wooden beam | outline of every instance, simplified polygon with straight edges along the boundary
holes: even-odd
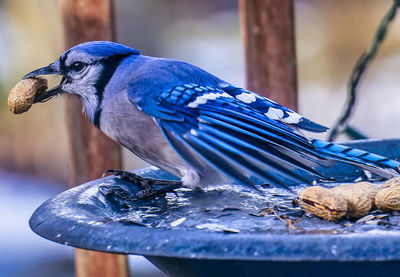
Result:
[[[293,0],[239,0],[239,4],[241,27],[244,42],[246,65],[247,88],[274,100],[281,104],[293,109],[297,110],[297,77],[295,48],[294,9]]]
[[[118,277],[125,277],[129,276],[126,256],[101,252],[90,251],[81,249],[75,249],[75,271],[77,277]]]
[[[66,99],[66,116],[70,148],[70,184],[74,186],[100,177],[106,169],[121,168],[120,148],[91,124],[87,118],[82,114],[82,106],[80,102],[76,97],[71,96]],[[82,42],[96,40],[114,40],[114,36],[113,5],[112,0],[59,0],[64,29],[65,47],[67,49]],[[76,249],[75,263],[76,267],[76,276],[81,277],[102,277],[111,276],[124,277],[128,276],[128,268],[127,257],[124,255],[120,255]]]

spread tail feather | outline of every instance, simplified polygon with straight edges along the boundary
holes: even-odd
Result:
[[[310,142],[318,149],[320,153],[325,154],[329,158],[342,162],[348,163],[361,168],[367,170],[380,176],[389,179],[395,177],[399,177],[400,163],[394,160],[372,153],[363,150],[357,149],[342,145],[323,141],[314,139]]]

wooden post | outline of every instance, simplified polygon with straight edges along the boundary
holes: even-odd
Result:
[[[70,150],[70,181],[72,186],[80,184],[100,177],[105,170],[121,167],[120,149],[118,145],[113,142],[92,125],[89,121],[82,113],[82,106],[80,102],[77,98],[71,96],[66,99],[67,126],[69,138]],[[114,35],[113,10],[112,0],[60,0],[60,7],[64,26],[65,48],[68,49],[75,45],[86,41],[99,40],[114,40]],[[110,276],[123,277],[128,276],[128,265],[126,256],[85,250],[80,249],[76,249],[75,264],[76,272],[76,276],[81,277],[106,277]]]
[[[293,0],[239,0],[240,19],[245,49],[247,86],[248,89],[263,95],[283,105],[295,110],[297,109],[297,80],[295,46],[295,32],[294,25]]]

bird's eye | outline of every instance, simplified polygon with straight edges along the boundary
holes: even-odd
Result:
[[[70,67],[70,69],[76,72],[81,71],[84,67],[85,66],[83,62],[77,61],[73,63],[72,63]]]

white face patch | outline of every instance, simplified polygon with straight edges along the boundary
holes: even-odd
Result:
[[[86,114],[89,119],[93,121],[94,120],[94,116],[97,108],[98,103],[98,99],[95,93],[94,89],[88,88],[87,87],[88,92],[90,89],[91,91],[90,93],[80,94],[80,97],[83,105],[83,110]]]
[[[280,109],[276,109],[276,108],[269,107],[268,112],[263,114],[270,118],[275,120],[279,120],[284,116],[284,112]]]
[[[84,111],[87,115],[89,119],[93,121],[95,113],[96,112],[99,100],[96,94],[96,90],[95,85],[97,81],[101,71],[101,66],[89,66],[81,72],[76,73],[73,75],[69,75],[73,82],[69,82],[62,84],[62,88],[66,93],[78,95],[82,102]]]
[[[285,118],[281,118],[281,122],[282,121],[289,124],[294,124],[299,123],[300,119],[301,121],[302,116],[294,112],[288,112],[288,114],[289,116]]]
[[[256,101],[256,97],[253,93],[245,92],[240,93],[242,94],[236,95],[236,97],[237,99],[245,103],[250,104]]]
[[[214,100],[220,97],[232,98],[232,96],[231,96],[225,92],[221,93],[209,93],[199,96],[192,102],[188,104],[188,107],[193,108],[197,108],[199,105],[204,104],[209,100]]]

